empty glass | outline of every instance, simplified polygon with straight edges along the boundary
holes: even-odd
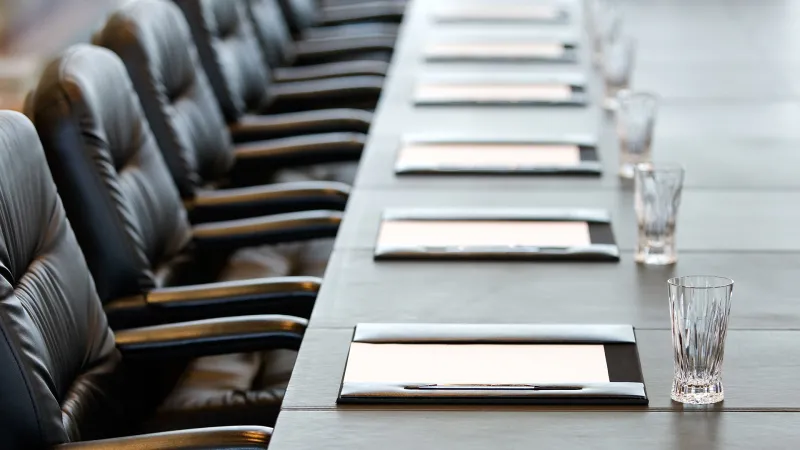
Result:
[[[684,173],[683,168],[678,165],[665,165],[639,164],[635,170],[635,209],[638,227],[638,235],[635,258],[637,262],[655,265],[674,264],[677,260],[677,252],[675,244],[675,233],[677,213],[680,202]]]
[[[616,127],[620,148],[620,168],[619,175],[624,178],[633,179],[634,167],[638,164],[651,162],[651,145],[658,104],[658,98],[653,94],[642,92],[632,92],[624,90],[619,92],[617,98]]]
[[[593,62],[598,66],[602,64],[602,59],[603,49],[606,42],[615,40],[621,30],[623,20],[621,12],[616,3],[609,0],[595,0],[589,2],[589,14],[590,34],[593,45]]]
[[[674,364],[674,375],[671,396],[673,400],[683,403],[698,404],[708,404],[722,401],[724,397],[721,377],[726,335],[734,281],[728,278],[716,276],[686,276],[668,279]]]
[[[620,36],[615,39],[608,41],[604,44],[603,59],[603,71],[605,86],[605,108],[611,110],[616,110],[618,107],[617,97],[619,92],[625,90],[629,89],[635,58],[635,43],[632,38],[624,36]]]

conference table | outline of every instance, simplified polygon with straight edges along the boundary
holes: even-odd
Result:
[[[641,266],[632,260],[636,234],[632,186],[617,176],[618,151],[612,116],[601,109],[602,85],[597,70],[593,68],[580,0],[566,2],[572,21],[561,25],[444,24],[431,20],[436,8],[473,3],[497,3],[486,0],[413,0],[409,4],[386,83],[345,216],[275,429],[272,450],[329,449],[484,449],[488,448],[631,449],[748,449],[789,448],[800,439],[800,295],[800,97],[800,27],[800,2],[789,0],[647,0],[623,2],[626,29],[639,43],[633,88],[659,93],[661,103],[654,142],[654,160],[681,162],[687,171],[677,229],[679,260],[674,266]],[[371,323],[618,323],[634,325],[649,399],[648,406],[337,405],[336,401],[355,325]],[[608,210],[621,255],[620,262],[373,261],[373,251],[383,210],[392,207],[565,207],[600,208]],[[479,139],[533,137],[545,132],[596,137],[603,171],[600,177],[484,176],[395,176],[394,165],[400,143],[409,136],[445,135]],[[711,274],[731,277],[736,281],[723,373],[726,401],[705,407],[671,402],[672,355],[666,280],[674,275]],[[414,106],[411,96],[419,80],[444,78],[521,79],[540,75],[585,77],[591,101],[587,107]],[[429,42],[486,37],[575,39],[580,44],[577,64],[444,63],[426,61],[422,53]]]

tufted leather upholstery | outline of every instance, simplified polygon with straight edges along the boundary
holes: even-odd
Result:
[[[164,281],[158,279],[154,268],[170,267],[190,241],[192,232],[183,205],[121,63],[112,52],[100,48],[82,45],[73,47],[45,69],[35,95],[29,102],[30,114],[37,126],[68,214],[97,282],[99,296],[106,301],[137,294],[155,288]]]
[[[174,360],[234,352],[252,352],[257,349],[297,349],[307,321],[281,316],[256,316],[184,323],[118,332],[116,338],[109,328],[91,276],[63,209],[33,125],[20,113],[0,111],[0,298],[0,437],[4,450],[36,450],[63,443],[111,437],[140,431],[144,411],[142,399],[160,392],[154,383],[142,384],[136,370],[157,367],[164,371]],[[114,449],[114,442],[143,450],[172,447],[172,443],[204,442],[199,435],[183,434],[173,439],[161,436],[124,439],[95,447]],[[245,422],[262,423],[275,417],[274,400],[273,409],[266,408],[246,418]],[[226,421],[225,410],[237,410],[238,402],[232,401],[216,408],[212,417],[220,424]],[[220,443],[237,441],[235,430],[230,429],[226,435],[217,437]],[[187,410],[187,414],[196,415],[209,405]],[[268,434],[270,430],[255,427],[248,431]],[[274,371],[271,366],[263,366],[263,373]],[[198,360],[214,361],[212,357]]]
[[[328,255],[318,245],[319,255],[299,254],[295,247],[310,245],[305,243],[289,244],[281,248],[261,247],[262,263],[244,266],[245,275],[230,267],[225,268],[226,252],[202,252],[198,245],[202,231],[190,226],[183,206],[141,109],[123,64],[115,54],[103,48],[80,44],[70,48],[46,68],[38,86],[28,102],[29,113],[36,125],[68,214],[96,280],[101,300],[112,305],[132,296],[139,296],[161,287],[215,281],[221,276],[228,280],[254,277],[295,275],[315,257],[324,262]],[[122,309],[120,321],[129,324],[133,319]],[[234,262],[243,257],[237,253],[230,260]],[[240,249],[246,255],[253,250]],[[315,268],[317,275],[323,268]]]
[[[341,51],[322,54],[318,52],[311,57],[306,44],[306,51],[298,51],[277,0],[247,0],[248,12],[261,48],[267,62],[274,69],[273,76],[279,79],[289,79],[293,73],[298,80],[297,70],[293,71],[282,70],[278,67],[297,65],[308,65],[309,60],[325,61],[325,64],[314,64],[304,69],[303,72],[312,72],[314,77],[306,76],[307,79],[335,77],[345,75],[385,75],[388,68],[387,62],[392,53],[373,47],[340,47]]]
[[[199,185],[222,178],[234,164],[231,137],[224,132],[225,122],[204,72],[200,71],[193,48],[173,44],[184,41],[189,32],[185,22],[179,14],[163,13],[157,9],[159,2],[131,2],[110,16],[104,28],[96,38],[99,44],[112,50],[124,61],[154,135],[180,191],[185,198],[191,198]]]
[[[95,35],[95,42],[114,51],[124,62],[156,139],[183,198],[190,201],[206,188],[266,183],[278,179],[279,166],[265,154],[247,160],[244,165],[239,161],[223,116],[207,77],[198,60],[187,23],[177,6],[163,0],[135,0],[127,3],[110,16],[102,30]],[[365,124],[365,119],[349,115],[343,118],[317,114],[305,120],[269,116],[269,123],[241,124],[246,117],[241,117],[236,126],[256,131],[246,135],[250,146],[271,145],[268,140],[261,143],[251,141],[271,137],[281,137],[284,148],[301,148],[309,142],[325,141],[328,153],[335,153],[346,160],[359,157],[364,135],[350,133],[320,134],[311,138],[293,135],[305,132],[328,131],[343,124]],[[228,115],[235,116],[235,105],[231,102]]]
[[[326,14],[320,10],[313,0],[279,0],[290,29],[295,36],[300,39],[324,39],[360,36],[386,36],[396,38],[398,31],[398,26],[394,22],[400,22],[405,3],[378,2],[380,3],[371,2],[367,5],[354,5],[363,12],[368,9],[377,9],[377,11],[367,11],[366,17],[361,17],[355,20],[334,21],[326,22]],[[369,18],[370,12],[373,17]]]
[[[0,437],[4,448],[33,449],[73,440],[92,438],[107,428],[113,430],[120,412],[113,403],[120,359],[92,281],[53,184],[35,129],[20,113],[0,112],[0,271],[0,423],[3,429]]]
[[[202,65],[207,73],[224,114],[230,123],[247,113],[260,114],[265,112],[294,111],[341,107],[374,108],[383,84],[383,77],[367,76],[341,77],[334,80],[319,80],[315,82],[280,84],[272,84],[271,70],[262,56],[258,41],[246,11],[246,0],[175,0],[184,12],[190,26]]]

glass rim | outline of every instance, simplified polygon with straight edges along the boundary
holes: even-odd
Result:
[[[645,163],[639,163],[634,166],[634,171],[641,172],[655,173],[664,172],[678,172],[685,173],[685,169],[682,164],[675,162],[649,162]]]
[[[622,102],[634,98],[651,100],[657,103],[660,101],[660,96],[652,91],[640,91],[629,89],[623,89],[625,90],[620,90],[617,94],[618,101]]]
[[[716,289],[729,287],[734,284],[734,280],[727,277],[715,275],[687,275],[685,276],[681,276],[668,279],[668,284],[677,287],[682,287],[696,289]],[[719,282],[711,286],[690,286],[682,281],[689,278],[704,278],[710,280],[719,280]]]

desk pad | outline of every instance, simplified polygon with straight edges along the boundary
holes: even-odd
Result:
[[[535,105],[547,106],[570,105],[576,106],[586,104],[586,94],[583,87],[564,83],[498,82],[433,81],[424,81],[417,85],[414,94],[414,100],[417,105]]]
[[[465,210],[449,210],[445,208],[411,210],[391,209],[384,212],[375,249],[375,259],[521,259],[618,261],[619,255],[608,216],[605,212],[592,210],[552,210],[530,209],[506,210],[479,209]]]
[[[358,324],[350,347],[338,403],[459,403],[646,404],[647,400],[633,329],[630,325],[519,325],[417,324]]]
[[[554,5],[501,5],[495,4],[491,6],[467,5],[440,11],[434,14],[435,20],[442,22],[555,22],[562,23],[568,21],[569,15],[564,8]]]
[[[504,61],[517,62],[575,62],[577,58],[575,45],[571,44],[555,42],[505,42],[499,41],[485,42],[438,42],[427,45],[424,51],[425,58],[430,61],[483,61],[500,62]]]
[[[395,169],[397,174],[493,174],[504,175],[523,174],[600,175],[601,169],[595,145],[583,145],[565,142],[463,142],[442,140],[444,141],[404,141],[399,148]]]

